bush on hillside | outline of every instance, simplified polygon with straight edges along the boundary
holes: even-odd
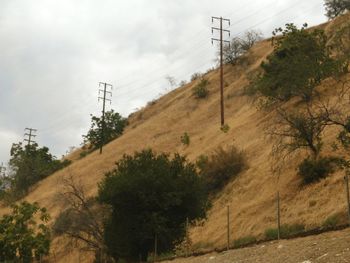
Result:
[[[210,156],[207,159],[203,158],[199,161],[197,161],[197,164],[200,164],[200,174],[203,179],[207,185],[208,191],[214,193],[220,190],[227,182],[233,178],[237,177],[246,165],[245,157],[242,151],[237,150],[233,145],[226,150],[221,147],[219,148]]]
[[[209,93],[208,89],[209,81],[207,79],[203,78],[202,78],[200,82],[198,84],[194,86],[193,91],[193,95],[198,99],[205,98],[207,97]]]
[[[326,177],[330,174],[334,172],[335,166],[339,160],[340,159],[329,157],[320,157],[322,158],[314,159],[306,158],[303,162],[299,164],[298,169],[298,175],[299,175],[303,178],[303,182],[304,184],[308,184],[316,182]]]
[[[187,132],[185,132],[181,137],[180,139],[182,144],[186,146],[189,146],[190,142],[190,138]]]
[[[105,241],[111,256],[115,259],[124,259],[129,262],[146,261],[149,253],[154,249],[155,238],[157,238],[157,246],[159,254],[172,250],[176,244],[180,244],[186,234],[186,218],[191,222],[205,217],[208,205],[206,189],[202,179],[198,176],[194,165],[190,163],[183,157],[177,154],[172,158],[166,154],[156,154],[151,150],[144,150],[136,153],[132,156],[126,155],[118,161],[116,169],[108,173],[99,186],[99,200],[103,203],[110,205],[112,212],[111,216],[105,223]]]
[[[280,238],[287,238],[301,233],[305,231],[305,226],[301,224],[297,224],[289,225],[285,224],[280,226]],[[268,240],[274,240],[278,239],[278,229],[276,228],[270,228],[265,231],[265,238]]]

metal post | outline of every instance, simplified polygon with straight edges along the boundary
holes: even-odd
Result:
[[[189,230],[189,220],[190,219],[186,218],[186,231],[185,229],[186,233],[186,245],[185,256],[188,257],[189,253],[189,233],[188,228]]]
[[[280,199],[279,190],[277,193],[277,226],[278,240],[280,240],[280,229],[281,225],[280,218]]]
[[[153,262],[156,262],[157,258],[157,242],[158,244],[157,238],[157,234],[155,234],[154,245],[154,251]]]
[[[348,214],[349,226],[350,224],[350,202],[349,187],[349,176],[347,173],[344,178],[346,191],[347,206]]]
[[[227,209],[227,250],[231,249],[230,248],[230,208],[228,204]]]

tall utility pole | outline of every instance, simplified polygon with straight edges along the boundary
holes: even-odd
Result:
[[[37,135],[33,134],[37,132],[37,129],[29,128],[24,128],[26,129],[24,130],[29,132],[25,132],[24,136],[26,137],[27,135],[28,139],[25,138],[24,141],[27,141],[27,146],[31,145],[32,142],[36,142],[31,138],[33,137],[37,137],[35,136]]]
[[[102,154],[102,150],[104,143],[105,124],[105,102],[108,101],[111,103],[112,92],[111,91],[107,91],[107,87],[108,88],[112,89],[114,87],[110,84],[102,82],[99,83],[99,88],[103,87],[103,89],[99,89],[99,94],[98,101],[102,100],[103,101],[102,118],[101,136],[100,147],[100,154]],[[107,93],[110,97],[111,98],[106,98]],[[103,96],[101,98],[100,95],[102,92]]]
[[[223,32],[227,32],[230,37],[230,31],[225,29],[223,29],[223,21],[228,22],[229,27],[230,25],[230,21],[231,20],[220,17],[212,17],[212,22],[213,24],[215,19],[220,21],[220,26],[219,28],[215,27],[211,27],[213,35],[215,29],[220,32],[220,39],[214,38],[211,39],[213,45],[214,40],[215,41],[219,41],[220,43],[220,98],[221,118],[221,126],[225,125],[224,116],[224,89],[223,70],[223,44],[224,42],[229,44],[230,46],[230,41],[224,40],[223,39]]]

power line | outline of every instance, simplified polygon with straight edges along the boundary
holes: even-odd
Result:
[[[27,146],[29,146],[32,144],[30,143],[35,143],[35,142],[32,138],[32,137],[36,137],[38,135],[33,134],[37,132],[37,129],[29,128],[25,128],[25,131],[27,131],[30,133],[25,133],[24,135],[26,138],[27,135],[28,139],[26,139],[25,137],[24,141],[27,141]]]
[[[215,19],[220,21],[220,26],[219,28],[215,27],[211,27],[213,35],[214,31],[219,31],[220,33],[220,39],[215,38],[211,38],[212,43],[212,45],[214,41],[219,41],[220,43],[220,99],[221,119],[221,126],[225,125],[224,124],[224,91],[223,62],[223,44],[224,42],[229,44],[230,46],[230,41],[224,40],[223,38],[223,34],[224,32],[228,33],[228,34],[230,38],[230,31],[225,29],[223,29],[223,22],[228,22],[229,27],[230,25],[230,19],[228,19],[220,17],[212,17],[212,22],[213,24]]]
[[[103,86],[103,89],[99,89],[99,95],[102,93],[103,95],[103,97],[98,97],[99,102],[101,100],[103,101],[102,118],[101,136],[100,145],[100,154],[102,154],[102,149],[104,144],[105,124],[105,102],[108,101],[111,103],[112,92],[107,90],[107,88],[113,89],[112,88],[114,87],[110,84],[101,82],[99,83],[99,87]],[[110,98],[106,98],[106,94],[110,96]]]

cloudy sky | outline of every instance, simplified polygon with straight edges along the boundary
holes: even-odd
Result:
[[[324,15],[323,0],[199,0],[89,0],[0,0],[0,163],[8,161],[11,144],[23,140],[24,128],[29,127],[38,129],[36,138],[38,143],[49,147],[54,154],[59,157],[71,146],[77,146],[83,141],[81,136],[89,129],[90,113],[99,115],[102,105],[97,100],[98,82],[107,82],[113,85],[112,103],[107,109],[112,108],[126,116],[169,89],[165,76],[173,76],[177,82],[189,79],[193,72],[202,72],[214,65],[215,49],[211,44],[211,16],[221,16],[231,19],[231,37],[242,35],[246,29],[260,29],[266,37],[270,36],[273,29],[291,21],[299,25],[306,22],[311,26],[327,21]]]

